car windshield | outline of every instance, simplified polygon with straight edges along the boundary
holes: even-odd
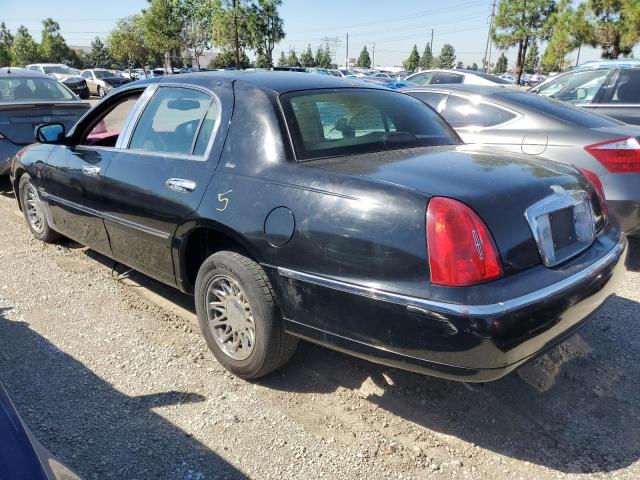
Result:
[[[0,101],[4,102],[45,101],[63,101],[74,100],[75,96],[71,92],[54,80],[49,78],[33,78],[24,77],[20,78],[0,78]]]
[[[623,123],[612,118],[603,116],[583,109],[578,107],[574,107],[563,102],[549,98],[542,97],[528,92],[508,91],[496,93],[495,97],[521,105],[528,108],[533,109],[571,124],[588,128],[613,127],[621,125]]]
[[[95,77],[99,78],[103,78],[114,77],[114,75],[112,72],[105,70],[94,70]]]
[[[69,74],[71,73],[69,68],[64,66],[44,66],[43,69],[45,74]]]
[[[282,95],[281,100],[289,123],[298,159],[306,160],[395,149],[442,145],[453,145],[461,142],[453,130],[438,114],[418,100],[407,95],[384,90],[362,89],[332,89],[330,90],[296,92]]]
[[[560,76],[541,86],[537,91],[538,94],[574,104],[582,104],[591,103],[611,70],[590,70],[586,71],[579,71]]]

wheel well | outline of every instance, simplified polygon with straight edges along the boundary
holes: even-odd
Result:
[[[210,227],[199,227],[190,232],[183,242],[181,258],[182,279],[184,290],[190,293],[193,292],[198,271],[203,262],[210,256],[217,251],[226,250],[234,251],[250,258],[255,259],[242,244],[229,235]]]
[[[18,169],[16,172],[13,184],[14,193],[15,193],[18,204],[19,209],[22,211],[22,207],[19,189],[20,181],[21,178],[24,173],[26,173],[26,170],[22,169]]]

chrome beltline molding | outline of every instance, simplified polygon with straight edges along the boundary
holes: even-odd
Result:
[[[622,235],[620,240],[613,249],[588,267],[552,285],[519,297],[501,302],[483,305],[461,305],[402,295],[373,288],[280,267],[277,268],[278,274],[284,277],[325,287],[373,299],[406,306],[408,311],[418,312],[438,316],[445,314],[469,317],[484,317],[508,313],[538,302],[561,293],[575,285],[599,274],[600,270],[618,259],[626,248],[626,238]]]
[[[48,201],[51,200],[55,202],[83,212],[93,216],[143,232],[160,238],[167,239],[171,237],[170,233],[165,232],[158,230],[103,212],[64,199],[48,193],[43,190],[40,190],[39,194],[44,199]]]

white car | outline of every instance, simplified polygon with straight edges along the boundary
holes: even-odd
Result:
[[[28,70],[36,71],[48,75],[62,83],[78,96],[83,99],[89,98],[89,91],[85,80],[77,73],[77,69],[73,69],[63,64],[42,63],[38,64],[31,64],[24,67]]]
[[[486,85],[507,85],[511,83],[494,75],[478,71],[461,69],[436,69],[432,70],[427,70],[412,74],[405,79],[405,81],[418,85],[447,84],[463,84]]]

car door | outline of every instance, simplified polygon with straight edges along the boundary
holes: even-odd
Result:
[[[618,71],[608,86],[604,89],[604,93],[599,102],[590,105],[587,107],[598,113],[612,117],[629,124],[640,125],[640,68],[635,68],[631,69],[622,69]]]
[[[230,84],[216,86],[215,92],[192,86],[162,85],[153,87],[153,92],[110,164],[105,176],[104,203],[105,223],[114,257],[119,261],[166,283],[175,284],[172,256],[172,239],[177,226],[198,207],[217,164],[224,139],[224,133],[233,107],[233,93]]]
[[[49,205],[51,220],[56,231],[103,254],[112,254],[103,221],[102,209],[103,174],[116,153],[115,144],[142,91],[134,91],[113,98],[93,111],[78,124],[68,144],[57,147],[48,160],[44,176],[45,190],[42,195]]]

